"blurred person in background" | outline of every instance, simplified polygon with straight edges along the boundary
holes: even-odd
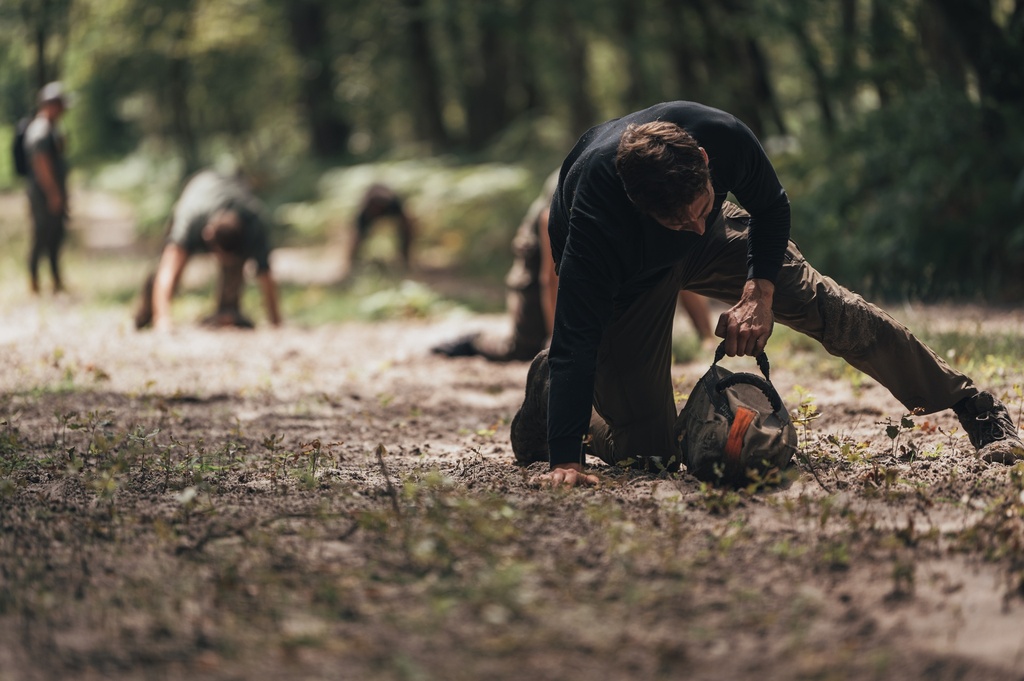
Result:
[[[347,259],[348,273],[351,274],[361,247],[368,237],[373,226],[382,219],[392,219],[396,226],[401,262],[407,272],[411,266],[411,247],[415,229],[415,221],[407,210],[402,199],[393,189],[382,183],[374,183],[365,192],[354,219],[353,230],[348,246]]]
[[[64,291],[59,262],[60,251],[65,238],[68,209],[66,142],[58,123],[69,105],[69,98],[61,82],[50,82],[38,92],[36,114],[25,130],[22,140],[28,196],[33,227],[29,259],[30,286],[33,293],[40,293],[38,266],[41,258],[48,257],[55,292]]]
[[[506,309],[511,317],[512,329],[508,336],[499,336],[483,333],[468,334],[431,348],[433,353],[449,357],[481,356],[490,361],[530,361],[549,344],[553,327],[558,281],[548,235],[548,218],[552,196],[557,186],[558,174],[557,169],[546,180],[538,196],[531,204],[512,241],[513,263],[506,277]],[[693,292],[681,291],[678,300],[686,312],[703,344],[713,343],[714,339],[707,299]]]
[[[166,240],[155,274],[151,275],[144,286],[135,318],[136,328],[142,329],[151,325],[158,330],[166,330],[172,327],[171,301],[187,261],[196,253],[212,253],[216,259],[219,269],[216,311],[202,321],[203,326],[253,328],[253,322],[242,314],[240,307],[245,263],[251,259],[256,263],[256,278],[270,323],[277,327],[281,321],[276,284],[270,269],[270,223],[263,204],[239,177],[223,175],[211,170],[202,170],[189,180],[174,207]]]

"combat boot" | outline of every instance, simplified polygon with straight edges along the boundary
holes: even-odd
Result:
[[[527,376],[524,401],[512,420],[510,431],[511,444],[516,461],[523,466],[539,461],[547,461],[549,457],[547,441],[547,421],[549,382],[548,349],[544,349],[534,358],[530,366]]]
[[[1024,445],[1005,405],[989,392],[982,391],[971,397],[966,398],[953,407],[955,413],[980,458],[986,461],[1008,464],[1024,459]]]
[[[254,329],[255,325],[253,321],[244,315],[238,309],[227,309],[220,310],[201,319],[200,325],[209,328],[225,328]]]
[[[441,355],[452,358],[459,357],[468,357],[478,355],[479,351],[476,346],[476,342],[480,334],[475,333],[461,336],[453,340],[442,343],[431,348],[431,353]]]

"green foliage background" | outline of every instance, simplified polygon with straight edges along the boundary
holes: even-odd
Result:
[[[803,250],[822,271],[882,296],[920,298],[985,296],[998,301],[1019,300],[1024,293],[1024,213],[1020,188],[1024,158],[1024,138],[1019,134],[1021,118],[1016,112],[1007,116],[1010,128],[1001,130],[996,141],[984,133],[983,112],[962,96],[935,88],[910,95],[896,109],[871,112],[829,143],[810,148],[788,168],[797,181],[799,199],[794,201],[794,227]]]
[[[1024,0],[837,0],[833,2],[766,0],[601,0],[546,3],[535,0],[342,0],[0,0],[0,139],[7,148],[13,124],[29,111],[38,85],[59,77],[73,89],[77,101],[66,118],[76,182],[116,189],[139,207],[140,237],[156,238],[183,177],[203,165],[244,169],[273,207],[288,216],[305,215],[302,225],[285,218],[284,240],[324,240],[345,220],[360,183],[337,178],[370,167],[389,173],[422,211],[428,248],[444,262],[498,276],[508,262],[507,240],[540,183],[587,126],[659,101],[690,98],[729,110],[744,120],[764,141],[794,202],[794,236],[819,268],[868,295],[912,298],[972,297],[1012,303],[1024,293],[1024,75]],[[0,155],[0,188],[16,188],[7,153]],[[515,180],[492,183],[497,166],[506,167]],[[471,175],[485,178],[467,194]]]

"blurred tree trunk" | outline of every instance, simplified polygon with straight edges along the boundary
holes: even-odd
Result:
[[[702,34],[702,29],[692,17],[691,12],[692,8],[674,0],[664,0],[662,8],[669,23],[672,27],[671,36],[667,48],[671,56],[671,62],[679,85],[677,98],[696,101],[704,101],[706,92],[708,88],[707,69],[704,63],[700,43],[696,38]]]
[[[492,140],[509,121],[507,98],[509,83],[509,41],[505,35],[506,17],[502,7],[488,3],[480,6],[472,0],[450,3],[445,19],[445,24],[454,55],[456,84],[464,117],[464,133],[461,141],[471,150],[479,150]]]
[[[563,69],[562,75],[565,88],[564,95],[568,105],[569,114],[570,134],[574,139],[598,122],[596,109],[589,92],[589,71],[587,63],[587,44],[581,32],[577,16],[570,2],[561,2],[556,5],[555,26],[561,38],[561,58]]]
[[[26,31],[33,56],[34,85],[37,90],[50,81],[58,79],[60,70],[56,64],[52,63],[48,54],[52,38],[59,37],[66,39],[72,2],[68,0],[22,0],[16,7]]]
[[[536,57],[534,44],[539,27],[536,25],[538,0],[521,0],[521,5],[516,19],[517,27],[515,32],[514,53],[512,76],[522,94],[522,111],[536,111],[542,104],[538,79],[538,61]]]
[[[840,0],[840,34],[837,49],[837,79],[844,90],[849,89],[850,85],[857,80],[856,74],[857,70],[856,58],[858,42],[857,0]]]
[[[831,88],[829,78],[824,66],[820,53],[811,37],[805,22],[805,17],[790,12],[786,18],[787,26],[795,39],[798,51],[811,76],[811,82],[818,108],[822,127],[826,134],[831,135],[836,131],[836,120],[833,108]]]
[[[34,40],[36,72],[36,77],[35,81],[38,89],[49,81],[48,71],[46,59],[47,30],[44,21],[40,21],[35,27],[34,36]]]
[[[897,70],[899,57],[897,44],[899,39],[890,0],[872,0],[870,10],[871,79],[882,107],[886,107],[898,92],[899,84],[894,77]]]
[[[941,11],[976,74],[983,103],[1024,106],[1024,1],[1017,0],[1005,28],[998,25],[993,18],[993,8],[990,0],[929,0],[933,5]]]
[[[750,10],[749,2],[737,0],[718,2],[699,0],[684,5],[673,0],[664,0],[662,7],[665,19],[672,27],[667,48],[679,83],[679,98],[694,100],[726,110],[740,118],[759,137],[767,133],[768,120],[778,132],[784,134],[786,127],[775,93],[767,57],[758,40],[747,32],[744,21]]]
[[[709,56],[706,62],[709,81],[713,86],[707,95],[714,98],[705,102],[722,108],[737,116],[759,137],[764,136],[765,128],[762,113],[762,106],[767,106],[763,98],[770,96],[770,88],[765,88],[765,83],[758,83],[759,78],[766,78],[766,74],[756,72],[757,65],[751,63],[752,41],[744,32],[741,21],[749,10],[748,4],[742,0],[699,0],[693,4],[700,21],[700,33],[704,41],[704,52]]]
[[[408,21],[406,31],[408,37],[410,65],[415,96],[415,118],[418,135],[435,148],[444,149],[449,145],[450,139],[444,121],[441,88],[441,80],[435,60],[435,50],[431,39],[424,0],[403,0],[408,14]]]
[[[186,60],[179,58],[173,58],[169,65],[169,75],[166,92],[170,106],[172,134],[182,152],[185,165],[185,175],[191,174],[196,171],[199,165],[197,145],[191,118],[190,108],[188,103],[189,81],[189,66]]]
[[[640,3],[620,2],[616,4],[617,24],[621,38],[618,42],[622,45],[626,56],[626,67],[627,81],[624,96],[624,108],[628,111],[634,111],[653,104],[646,95],[645,80],[642,59],[646,47],[639,33]]]
[[[940,83],[961,92],[966,92],[968,85],[967,71],[964,56],[955,36],[946,23],[940,10],[930,3],[923,3],[918,7],[917,22],[921,43],[929,65],[938,77]]]
[[[199,169],[199,155],[189,102],[191,74],[187,46],[190,35],[192,13],[191,2],[186,7],[177,17],[177,25],[174,30],[174,48],[168,62],[168,78],[164,92],[169,105],[172,135],[181,150],[185,164],[185,174],[189,175]]]
[[[507,95],[510,82],[510,71],[509,56],[511,51],[506,31],[510,19],[502,6],[494,3],[484,3],[476,9],[475,40],[471,40],[467,50],[470,56],[464,72],[464,107],[466,114],[467,146],[473,150],[479,150],[494,139],[510,121]]]
[[[300,102],[304,112],[310,135],[311,153],[320,158],[332,158],[345,154],[352,126],[338,109],[335,94],[336,80],[333,61],[334,55],[331,38],[328,34],[327,25],[329,3],[325,0],[288,0],[285,5],[290,31],[292,46],[303,62],[300,87]]]
[[[788,129],[781,110],[770,75],[767,58],[759,43],[754,37],[747,39],[747,50],[751,73],[752,88],[755,98],[768,113],[771,120],[780,136],[788,134]]]
[[[861,41],[857,11],[858,7],[858,0],[840,0],[839,19],[839,34],[836,47],[836,70],[833,78],[834,90],[833,96],[842,112],[849,114],[852,110],[861,75],[857,60],[857,56]]]

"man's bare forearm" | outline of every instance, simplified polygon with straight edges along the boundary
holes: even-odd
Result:
[[[276,283],[269,271],[256,275],[264,302],[265,307],[270,323],[275,326],[281,325],[281,317],[279,307],[279,298]]]
[[[725,351],[728,356],[756,355],[762,352],[772,332],[774,323],[772,308],[775,287],[772,281],[764,279],[749,279],[745,284],[739,302],[720,316],[715,334],[725,339]]]

